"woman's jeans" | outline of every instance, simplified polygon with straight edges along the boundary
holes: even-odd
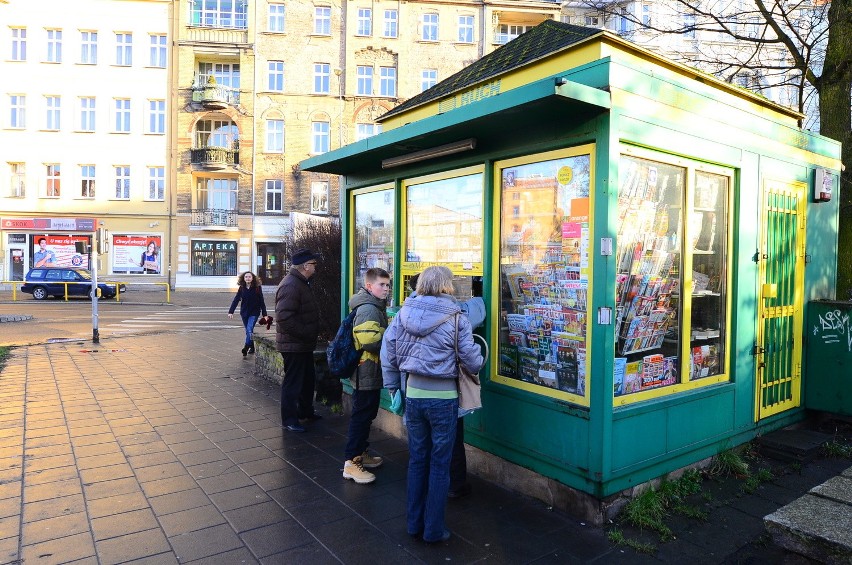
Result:
[[[258,316],[254,315],[243,319],[243,324],[244,322],[246,336],[245,337],[245,345],[251,345],[253,338],[253,331],[258,318]]]
[[[406,410],[409,450],[409,461],[407,481],[407,532],[413,535],[421,533],[424,541],[439,541],[446,531],[444,517],[450,481],[450,463],[456,431],[458,408],[458,399],[424,399],[407,397]]]

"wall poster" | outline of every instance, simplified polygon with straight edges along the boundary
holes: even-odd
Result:
[[[31,252],[31,267],[76,267],[90,269],[88,253],[77,253],[77,243],[83,243],[88,247],[91,243],[91,236],[85,235],[56,235],[47,234],[43,235],[29,235]]]
[[[161,274],[162,235],[112,235],[112,273],[133,274]]]
[[[588,405],[587,361],[590,294],[590,265],[592,145],[558,151],[497,163],[501,207],[500,250],[500,283],[501,310],[496,380],[534,392],[559,397],[578,404]]]

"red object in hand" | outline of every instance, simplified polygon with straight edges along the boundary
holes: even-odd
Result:
[[[265,323],[267,331],[271,326],[273,322],[273,317],[271,316],[263,316],[265,317],[261,317],[258,321],[258,325],[264,325]]]

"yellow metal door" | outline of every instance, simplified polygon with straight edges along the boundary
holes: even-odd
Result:
[[[805,203],[806,186],[802,183],[765,180],[763,194],[763,214],[761,226],[761,243],[759,255],[759,293],[757,345],[756,406],[755,419],[758,420],[800,405],[802,345],[806,201]]]

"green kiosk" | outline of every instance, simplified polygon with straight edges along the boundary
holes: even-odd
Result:
[[[601,523],[629,490],[803,418],[805,311],[810,300],[835,299],[840,144],[799,128],[803,115],[713,77],[658,56],[605,31],[548,21],[383,115],[383,133],[303,161],[302,170],[343,175],[341,206],[344,229],[343,286],[347,295],[361,284],[365,270],[376,265],[393,273],[397,305],[408,295],[407,278],[432,264],[446,265],[455,273],[458,298],[481,295],[488,309],[485,327],[479,330],[490,344],[491,358],[482,372],[484,408],[464,419],[472,472]]]

